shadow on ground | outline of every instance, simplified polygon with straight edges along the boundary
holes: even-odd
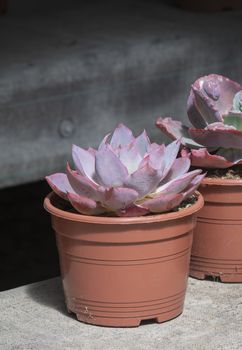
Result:
[[[69,314],[66,309],[64,295],[61,280],[60,278],[56,278],[44,281],[39,283],[38,286],[35,284],[33,284],[26,286],[26,291],[28,296],[37,303],[56,310],[66,316],[73,318],[75,318],[75,314]]]

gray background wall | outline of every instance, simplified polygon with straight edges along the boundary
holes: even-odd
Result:
[[[70,156],[71,144],[76,143],[83,146],[97,145],[103,136],[122,121],[139,133],[146,127],[152,139],[158,141],[162,140],[162,134],[153,126],[158,115],[171,115],[186,122],[186,100],[190,85],[199,76],[210,72],[221,73],[242,82],[242,49],[240,41],[242,22],[242,12],[198,13],[187,12],[175,7],[172,2],[159,0],[119,1],[73,1],[55,0],[49,1],[11,0],[8,14],[0,18],[0,143],[1,150],[0,155],[1,168],[0,177],[0,188],[42,179],[46,174],[64,169],[67,160]]]

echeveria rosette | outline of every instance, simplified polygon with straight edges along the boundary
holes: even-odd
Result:
[[[92,148],[86,149],[73,145],[72,156],[76,170],[72,170],[68,163],[66,173],[57,173],[46,177],[49,184],[56,193],[65,200],[69,200],[73,207],[79,212],[86,215],[114,214],[118,216],[139,216],[151,213],[159,213],[168,211],[176,207],[184,200],[194,193],[204,176],[201,170],[189,171],[191,160],[187,157],[176,158],[180,147],[180,141],[174,141],[168,146],[151,143],[145,131],[135,139],[131,131],[121,123],[113,132],[105,137],[97,150]]]
[[[174,140],[181,139],[182,144],[187,148],[182,150],[182,155],[190,156],[192,165],[205,168],[227,168],[237,164],[242,164],[242,86],[235,82],[220,75],[212,74],[200,78],[192,85],[187,104],[187,111],[189,119],[193,127],[190,128],[177,121],[170,118],[158,118],[156,124],[161,130]]]

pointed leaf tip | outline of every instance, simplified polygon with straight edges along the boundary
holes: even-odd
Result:
[[[57,173],[50,175],[45,177],[45,178],[49,185],[55,193],[64,199],[68,199],[67,196],[67,192],[74,193],[73,189],[70,184],[68,180],[67,175],[63,173]]]
[[[130,143],[135,139],[132,132],[128,127],[121,123],[115,128],[115,129],[111,138],[110,144],[114,149],[119,147],[122,146],[128,145]]]

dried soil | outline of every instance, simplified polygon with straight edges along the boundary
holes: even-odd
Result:
[[[233,167],[224,169],[217,169],[209,170],[207,173],[207,177],[209,178],[213,178],[230,179],[236,179],[241,180],[242,178],[242,166],[240,165],[238,165]]]

